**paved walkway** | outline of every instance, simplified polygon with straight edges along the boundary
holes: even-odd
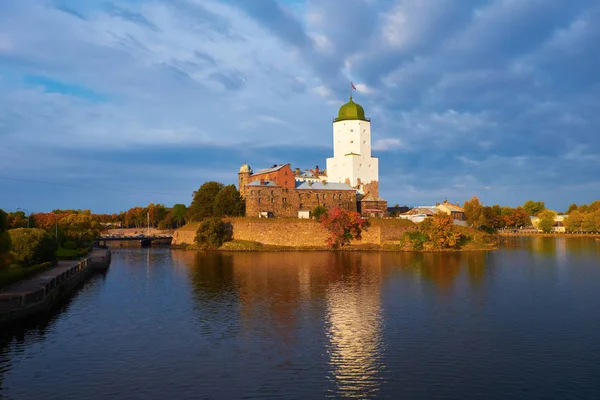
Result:
[[[0,295],[25,293],[32,292],[38,289],[46,282],[51,279],[60,275],[74,266],[80,261],[78,260],[73,260],[71,261],[59,261],[57,266],[45,271],[25,280],[8,286],[0,291]],[[93,257],[103,257],[105,254],[105,250],[101,249],[93,249],[88,256]]]

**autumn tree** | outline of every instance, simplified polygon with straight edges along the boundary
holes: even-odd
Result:
[[[483,211],[483,206],[480,202],[477,196],[473,196],[472,198],[464,203],[463,206],[466,222],[470,225],[477,227],[479,223],[480,217]]]
[[[529,216],[536,216],[541,212],[546,209],[545,204],[544,202],[540,201],[535,202],[531,200],[527,200],[523,205],[524,210],[527,212]]]
[[[60,220],[59,225],[66,237],[77,243],[77,245],[81,246],[90,241],[94,240],[98,235],[101,229],[100,223],[94,220],[91,215],[83,213],[71,214]]]
[[[362,230],[368,226],[368,222],[364,219],[356,212],[347,211],[337,207],[330,209],[327,214],[321,217],[321,225],[328,230],[330,234],[327,243],[329,248],[338,248],[350,243],[351,240],[355,239],[359,240],[361,237]]]
[[[214,199],[213,210],[212,215],[216,217],[232,217],[245,215],[245,203],[235,185],[227,185],[218,192]]]
[[[198,190],[193,193],[193,200],[188,210],[188,219],[191,221],[200,221],[205,218],[213,216],[215,200],[219,192],[224,186],[221,182],[210,181],[203,184]]]
[[[449,215],[443,212],[439,212],[434,214],[431,218],[428,218],[420,224],[419,228],[428,238],[433,248],[438,249],[455,249],[460,248],[462,243],[465,238],[458,230],[454,224],[453,218]]]
[[[576,209],[571,211],[567,217],[564,222],[566,231],[569,232],[579,232],[583,231],[583,227],[584,219],[585,214]]]
[[[574,211],[578,210],[578,208],[577,204],[574,203],[570,205],[566,212],[566,214],[570,214]]]
[[[555,222],[556,212],[549,210],[542,210],[538,215],[539,221],[538,219],[537,227],[545,233],[550,233]]]

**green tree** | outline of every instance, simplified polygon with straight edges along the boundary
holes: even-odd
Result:
[[[9,230],[10,238],[12,245],[12,249],[11,253],[15,261],[19,262],[23,266],[29,266],[46,262],[53,262],[55,259],[56,243],[53,237],[42,229],[32,228],[18,228]]]
[[[219,192],[224,186],[221,182],[210,181],[203,184],[198,190],[193,193],[193,200],[188,210],[188,219],[191,221],[200,221],[205,218],[213,216],[215,200]]]
[[[540,201],[535,202],[531,200],[527,200],[523,205],[523,207],[530,217],[531,216],[536,216],[541,212],[546,209],[545,204],[544,202]]]
[[[322,217],[327,215],[327,209],[325,206],[321,205],[316,205],[312,211],[312,216],[318,221],[320,221]]]
[[[214,200],[213,211],[213,216],[218,217],[232,217],[245,215],[245,203],[235,185],[227,185],[218,192]]]
[[[538,218],[539,218],[537,226],[542,232],[546,233],[550,233],[555,222],[556,212],[549,210],[544,210],[539,213]]]
[[[195,241],[198,246],[203,249],[210,250],[217,249],[223,245],[223,243],[232,239],[232,235],[231,231],[225,223],[219,218],[215,217],[211,217],[203,220],[200,224],[196,232],[196,236]]]
[[[175,204],[172,209],[172,216],[171,214],[172,219],[177,226],[178,227],[182,226],[185,222],[185,216],[187,211],[187,207],[183,204]]]

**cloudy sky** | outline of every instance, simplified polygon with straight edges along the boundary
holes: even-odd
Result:
[[[588,203],[600,196],[600,0],[116,0],[0,0],[0,208],[48,211],[54,208],[88,208],[98,212],[113,212],[152,202],[189,204],[192,191],[209,179],[235,184],[239,167],[245,160],[256,169],[284,162],[303,169],[324,165],[332,150],[332,119],[348,96],[350,80],[359,87],[354,96],[372,119],[374,155],[380,158],[380,194],[392,204],[425,205],[446,199],[462,202],[476,194],[487,204],[518,205],[528,199],[541,200],[560,212],[572,202]]]

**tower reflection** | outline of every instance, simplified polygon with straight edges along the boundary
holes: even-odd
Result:
[[[341,254],[341,265],[345,265],[342,278],[330,284],[327,293],[326,335],[329,341],[328,350],[331,379],[335,389],[330,393],[333,397],[354,398],[362,398],[369,397],[378,390],[383,380],[382,372],[384,368],[382,358],[384,347],[382,328],[382,314],[380,296],[380,289],[382,278],[381,253],[364,253],[359,255]]]

